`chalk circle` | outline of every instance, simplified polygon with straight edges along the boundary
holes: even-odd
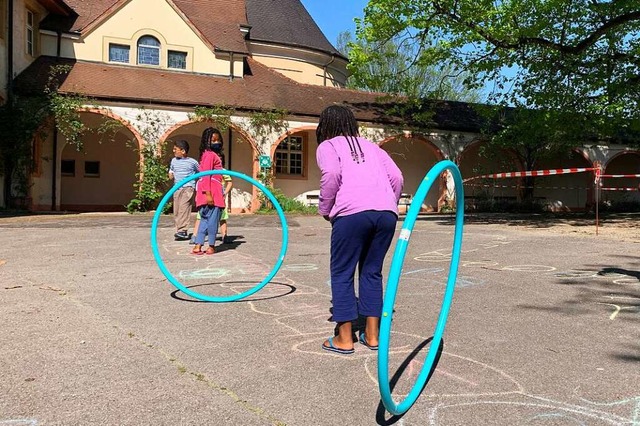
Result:
[[[165,195],[158,206],[152,222],[151,233],[151,246],[155,260],[164,276],[177,288],[184,293],[199,300],[211,302],[227,302],[236,301],[247,297],[257,292],[270,282],[272,278],[276,275],[282,264],[287,250],[288,242],[288,227],[284,213],[280,205],[275,197],[270,190],[261,183],[250,177],[241,173],[229,170],[211,170],[209,171],[200,172],[177,183]],[[227,175],[241,179],[255,186],[265,194],[275,207],[281,222],[282,228],[282,243],[280,253],[276,262],[270,273],[260,282],[250,289],[242,293],[226,296],[211,296],[201,294],[186,287],[172,275],[166,266],[159,252],[157,240],[157,227],[165,205],[177,190],[189,182],[209,175]]]
[[[542,265],[514,265],[512,266],[506,266],[500,269],[505,271],[524,272],[551,272],[557,269],[554,267]]]
[[[483,261],[469,261],[467,262],[463,262],[462,266],[471,268],[475,267],[482,268],[497,266],[499,262]]]
[[[429,254],[419,255],[415,257],[414,258],[415,261],[428,262],[445,262],[450,260],[451,258],[451,254],[435,254],[427,253]]]
[[[614,284],[623,285],[636,285],[640,284],[639,278],[629,277],[628,278],[624,278],[616,280],[613,281]]]
[[[395,248],[388,279],[381,318],[378,360],[378,382],[382,400],[387,411],[394,415],[400,415],[406,413],[415,402],[426,385],[439,349],[442,344],[442,339],[452,300],[461,252],[464,217],[464,195],[463,184],[459,169],[453,162],[446,160],[439,162],[428,172],[414,195],[414,199],[405,218],[401,232]],[[415,384],[404,400],[396,404],[391,395],[388,366],[391,326],[395,299],[409,240],[420,209],[433,183],[438,182],[438,178],[444,170],[450,170],[455,183],[456,215],[453,247],[447,284],[434,334],[424,364]]]
[[[597,271],[581,270],[568,270],[570,271],[559,272],[552,275],[557,278],[569,279],[584,278],[588,278],[597,277]]]

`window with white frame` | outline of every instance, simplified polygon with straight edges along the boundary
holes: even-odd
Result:
[[[299,176],[301,177],[305,175],[304,164],[305,152],[305,142],[303,136],[289,136],[279,144],[275,152],[275,170],[276,174],[295,176]]]
[[[35,15],[31,10],[27,9],[26,12],[26,32],[25,36],[26,44],[26,53],[31,56],[34,56],[35,48],[34,50],[35,36]]]
[[[130,59],[130,46],[121,44],[109,43],[109,62],[129,63]]]
[[[160,66],[160,51],[161,45],[159,41],[155,37],[147,35],[139,38],[137,46],[138,48],[138,64],[145,65],[151,65]]]

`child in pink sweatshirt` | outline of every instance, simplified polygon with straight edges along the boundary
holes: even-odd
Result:
[[[196,185],[196,206],[200,215],[200,219],[195,240],[195,245],[191,253],[198,255],[203,254],[211,255],[215,252],[214,247],[220,216],[222,211],[225,207],[225,202],[222,193],[222,175],[211,175],[200,178]],[[200,172],[211,170],[222,170],[222,163],[220,158],[216,152],[221,152],[223,141],[221,133],[217,129],[211,128],[206,128],[202,135],[200,150],[200,163],[199,168]],[[209,246],[204,252],[201,250],[208,233],[209,239]]]
[[[403,186],[402,173],[387,153],[377,145],[359,136],[357,122],[351,110],[343,106],[334,105],[327,108],[321,113],[316,133],[319,145],[316,152],[317,162],[321,171],[319,211],[332,224],[330,269],[332,297],[332,318],[337,324],[338,335],[323,342],[322,349],[342,354],[353,354],[352,324],[359,316],[366,317],[365,331],[360,334],[360,342],[371,350],[378,350],[379,321],[382,309],[382,268],[384,259],[393,238],[398,215],[397,205]],[[359,298],[355,297],[354,280],[356,266],[358,270]]]

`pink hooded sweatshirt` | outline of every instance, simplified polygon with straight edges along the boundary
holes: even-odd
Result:
[[[211,192],[215,206],[222,208],[226,207],[222,189],[222,175],[211,175],[209,176],[205,176],[199,179],[196,185],[196,195],[195,199],[197,208],[207,204],[206,191]],[[200,172],[211,170],[222,170],[222,163],[219,156],[212,151],[205,151],[202,155],[199,168]]]
[[[342,135],[322,142],[318,147],[316,153],[317,162],[321,172],[319,206],[319,213],[332,219],[338,216],[344,216],[368,210],[383,211],[390,211],[398,215],[397,203],[400,197],[403,185],[403,177],[401,171],[387,153],[377,145],[362,137],[354,138],[347,138]]]

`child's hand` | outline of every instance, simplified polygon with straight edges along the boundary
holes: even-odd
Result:
[[[207,192],[206,195],[207,204],[211,206],[215,205],[214,204],[214,201],[212,196],[210,192]]]

